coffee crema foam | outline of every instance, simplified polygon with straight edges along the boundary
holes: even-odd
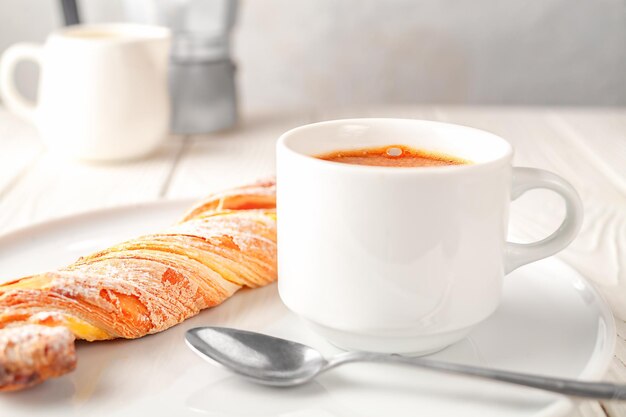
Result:
[[[435,152],[415,149],[406,145],[386,145],[388,146],[367,148],[342,150],[331,152],[315,156],[316,158],[328,161],[356,165],[395,167],[435,167],[440,166],[463,165],[471,164],[473,162],[453,156]]]

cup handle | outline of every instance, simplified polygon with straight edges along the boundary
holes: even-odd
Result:
[[[4,52],[0,61],[0,96],[7,107],[19,116],[34,123],[36,104],[24,97],[18,90],[15,83],[15,70],[18,63],[23,60],[30,60],[41,66],[42,46],[37,44],[29,43],[19,43],[10,47]]]
[[[549,189],[562,196],[566,204],[566,212],[564,220],[556,231],[547,237],[539,241],[525,244],[506,242],[504,267],[506,275],[521,266],[550,256],[560,251],[569,245],[580,229],[583,219],[583,207],[581,199],[575,189],[565,180],[556,174],[540,169],[521,167],[513,167],[513,182],[511,196],[512,200],[516,199],[528,190],[539,188]]]

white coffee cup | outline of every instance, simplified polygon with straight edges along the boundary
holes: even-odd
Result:
[[[420,354],[436,351],[461,339],[494,312],[501,299],[503,276],[520,266],[554,254],[568,245],[578,232],[583,216],[582,204],[575,190],[563,178],[544,170],[512,167],[512,148],[505,140],[493,134],[468,127],[429,121],[394,119],[353,119],[324,122],[300,127],[283,134],[277,142],[277,193],[279,293],[286,306],[309,322],[313,329],[338,346],[347,349]],[[566,202],[566,216],[559,229],[544,240],[528,244],[506,242],[510,200],[533,188],[547,188],[560,194]],[[458,157],[474,162],[469,165],[405,168],[353,165],[321,160],[312,156],[339,150],[384,146],[398,144]]]
[[[167,82],[167,69],[170,40],[170,31],[163,27],[129,24],[74,25],[55,31],[47,39],[44,45],[25,43],[16,44],[6,50],[0,63],[0,94],[7,108],[37,125],[42,139],[51,151],[82,159],[108,161],[141,157],[153,151],[167,136],[169,124],[169,100]],[[21,95],[15,86],[14,73],[17,64],[23,60],[35,61],[41,68],[37,103],[32,103]]]

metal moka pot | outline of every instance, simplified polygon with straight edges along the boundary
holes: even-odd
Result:
[[[235,79],[236,68],[221,38],[203,36],[193,33],[179,33],[175,34],[171,56],[169,81],[172,106],[172,131],[176,133],[197,133],[210,132],[227,128],[233,126],[237,120],[237,99]]]
[[[130,20],[167,26],[172,30],[174,36],[170,58],[170,91],[172,103],[172,132],[177,133],[205,133],[232,127],[237,122],[237,100],[235,76],[236,69],[230,55],[230,34],[234,26],[238,2],[234,0],[125,0],[124,5],[127,16]]]

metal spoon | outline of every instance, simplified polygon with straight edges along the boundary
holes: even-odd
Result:
[[[254,382],[266,385],[284,387],[300,385],[309,382],[321,373],[343,364],[354,362],[385,362],[400,363],[450,373],[472,376],[526,386],[576,397],[622,400],[626,399],[626,385],[598,382],[588,382],[519,373],[437,361],[422,358],[371,352],[350,352],[339,354],[327,360],[317,350],[302,344],[258,333],[228,328],[214,327],[200,327],[186,331],[185,339],[190,348],[203,358],[221,364],[233,372]]]

